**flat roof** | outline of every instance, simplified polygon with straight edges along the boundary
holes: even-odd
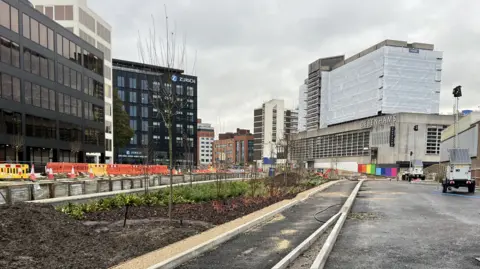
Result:
[[[164,73],[165,72],[170,72],[182,74],[184,73],[184,70],[153,65],[138,62],[128,61],[129,60],[115,59],[116,58],[112,59],[112,66],[114,70],[116,66],[117,67],[122,67],[136,69],[145,71],[156,72]]]

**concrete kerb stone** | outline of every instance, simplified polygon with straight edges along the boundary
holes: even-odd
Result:
[[[310,268],[311,269],[323,269],[339,234],[345,222],[349,212],[357,195],[360,188],[364,181],[365,180],[361,180],[356,186],[343,206],[340,210],[341,215],[339,219],[328,237],[325,242],[323,246]]]
[[[271,269],[285,269],[313,244],[320,237],[339,217],[342,214],[339,212],[332,217],[318,229],[294,249]]]
[[[341,181],[333,181],[324,184],[311,190],[301,193],[292,201],[281,207],[267,213],[259,217],[230,230],[211,239],[195,246],[176,255],[163,261],[161,261],[148,267],[139,267],[137,263],[135,269],[139,268],[158,269],[172,269],[204,253],[229,240],[239,234],[263,222],[267,221],[283,211],[307,199],[311,196]],[[134,268],[127,265],[128,261],[112,268]],[[143,258],[143,256],[132,259],[134,260]],[[154,254],[153,252],[144,255]],[[179,243],[185,240],[183,240],[176,243]],[[256,214],[254,212],[250,214]],[[285,202],[282,201],[278,203]],[[227,225],[227,223],[222,225]]]
[[[51,204],[59,204],[84,200],[97,199],[114,196],[120,194],[127,194],[140,192],[144,190],[144,188],[133,188],[135,189],[120,190],[118,191],[104,192],[87,194],[81,195],[60,197],[56,198],[38,200],[26,201],[28,203]],[[158,190],[169,187],[169,185],[162,185],[160,186],[149,187],[147,191],[153,191]],[[200,184],[213,183],[217,180],[209,180],[207,181],[198,181],[192,182],[192,184]],[[231,179],[226,179],[226,181],[232,181],[249,180],[242,178],[235,178]],[[189,185],[190,183],[177,183],[172,186],[178,186]]]

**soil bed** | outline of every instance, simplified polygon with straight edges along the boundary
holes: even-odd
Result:
[[[119,208],[108,211],[88,213],[83,221],[75,220],[47,205],[21,204],[10,206],[0,206],[0,268],[10,269],[17,268],[46,268],[50,269],[61,268],[107,268],[127,260],[147,253],[206,230],[213,226],[227,222],[255,211],[282,200],[293,198],[297,192],[274,197],[232,198],[221,201],[207,202],[195,204],[176,204],[173,213],[177,220],[171,224],[166,220],[167,214],[167,207],[157,206],[150,206],[130,207],[127,227],[123,229],[124,208]]]

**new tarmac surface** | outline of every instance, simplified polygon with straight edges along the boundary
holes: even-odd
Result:
[[[468,194],[465,187],[443,195],[438,185],[427,185],[411,184],[407,182],[387,181],[366,181],[358,194],[351,213],[340,234],[325,267],[329,269],[339,268],[374,269],[378,268],[455,269],[459,268],[466,269],[480,268],[480,263],[474,257],[480,257],[480,193]]]
[[[215,249],[205,254],[178,267],[184,269],[246,269],[270,269],[287,254],[323,224],[321,221],[326,221],[331,217],[337,213],[346,200],[357,183],[357,182],[342,181],[336,184],[323,191],[316,194],[305,201],[279,214],[269,221],[261,224],[219,246]]]

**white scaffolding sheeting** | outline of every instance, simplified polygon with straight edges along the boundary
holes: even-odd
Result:
[[[385,114],[391,114],[403,112],[420,113],[439,113],[439,108],[441,77],[442,52],[423,50],[413,50],[408,48],[387,46],[381,48],[329,72],[322,72],[321,99],[321,114],[320,125],[322,129],[330,125],[377,115],[380,111]]]

